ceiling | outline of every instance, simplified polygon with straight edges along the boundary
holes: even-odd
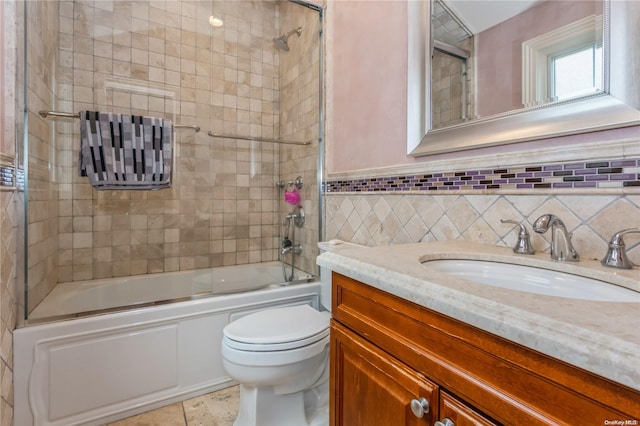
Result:
[[[533,7],[545,0],[443,0],[446,4],[468,28],[474,35],[495,25],[521,13],[528,9]]]

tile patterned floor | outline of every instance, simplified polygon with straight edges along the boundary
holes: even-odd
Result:
[[[231,426],[236,417],[239,403],[239,386],[235,386],[181,402],[172,404],[161,408],[105,425],[106,426]]]

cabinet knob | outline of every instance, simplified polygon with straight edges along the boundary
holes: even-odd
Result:
[[[455,423],[450,419],[445,417],[445,418],[440,421],[436,421],[434,424],[434,426],[455,426]]]
[[[421,418],[427,413],[428,413],[430,408],[429,403],[427,399],[423,397],[417,399],[413,399],[410,404],[411,409],[413,413],[416,417]]]

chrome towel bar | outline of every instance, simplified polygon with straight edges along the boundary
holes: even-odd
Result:
[[[214,133],[210,130],[207,135],[214,138],[221,138],[251,141],[266,142],[295,145],[309,145],[313,142],[309,141],[291,141],[287,140],[275,139],[256,137],[243,136],[224,134]]]
[[[79,113],[71,113],[63,112],[49,111],[41,110],[38,114],[44,118],[52,117],[67,118],[80,118]],[[174,124],[174,128],[190,128],[197,132],[198,132],[202,129],[196,125]]]

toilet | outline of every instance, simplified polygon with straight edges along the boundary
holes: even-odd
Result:
[[[326,311],[319,311],[308,305],[300,305],[265,310],[242,317],[226,326],[223,333],[222,349],[223,367],[229,376],[240,383],[240,407],[234,426],[318,426],[328,424],[328,406],[324,412],[324,423],[322,417],[322,405],[327,405],[328,397],[329,322],[330,314]]]
[[[321,268],[321,287],[320,302],[324,310],[319,311],[308,305],[291,306],[268,309],[247,315],[228,324],[223,330],[222,349],[223,366],[228,375],[240,384],[240,408],[233,426],[327,426],[329,421],[329,331],[331,300],[331,290],[330,271]],[[333,251],[339,247],[360,246],[336,240],[326,243],[319,243],[320,252]]]

